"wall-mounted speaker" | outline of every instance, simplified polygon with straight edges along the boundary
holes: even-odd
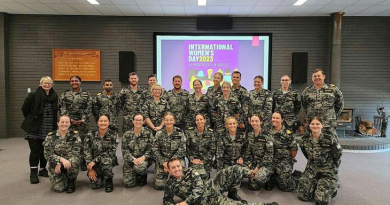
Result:
[[[307,83],[307,79],[308,61],[308,52],[293,52],[292,55],[292,83]]]
[[[135,72],[134,65],[134,52],[130,51],[119,51],[119,81],[122,82],[128,82],[129,74],[131,72]]]
[[[233,18],[229,17],[198,17],[197,20],[197,29],[232,29],[233,27]]]

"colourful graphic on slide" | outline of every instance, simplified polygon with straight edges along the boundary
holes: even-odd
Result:
[[[184,50],[185,56],[185,75],[190,83],[190,92],[194,91],[192,83],[195,79],[201,79],[203,86],[202,91],[205,92],[209,86],[213,86],[213,77],[214,73],[219,72],[223,74],[225,81],[231,82],[231,73],[235,70],[239,70],[238,65],[238,41],[230,40],[232,41],[224,41],[220,40],[210,41],[199,41],[189,40],[185,42]]]

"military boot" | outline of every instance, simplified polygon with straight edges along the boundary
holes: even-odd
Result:
[[[264,205],[280,205],[276,202],[271,202],[273,203],[264,203]]]
[[[80,166],[81,171],[87,171],[87,167],[85,159],[82,159]]]
[[[239,195],[238,197],[237,190],[231,190],[233,191],[228,191],[228,193],[227,197],[236,201],[241,201],[243,204],[247,204],[247,201],[242,199]]]
[[[75,180],[68,180],[68,185],[66,191],[68,193],[73,193],[75,190]]]
[[[35,184],[39,183],[38,172],[38,168],[31,168],[30,171],[31,169],[30,176],[30,182],[31,184]]]
[[[45,177],[49,177],[48,174],[48,172],[46,168],[43,168],[43,169],[39,171],[39,176]]]
[[[332,193],[331,198],[334,198],[337,194],[337,190],[335,190],[333,194]]]
[[[143,175],[140,176],[139,185],[141,187],[145,186],[147,183],[147,174]]]
[[[112,192],[114,188],[113,185],[113,179],[111,178],[107,178],[105,181],[106,185],[105,183],[105,192],[110,193],[108,192]]]

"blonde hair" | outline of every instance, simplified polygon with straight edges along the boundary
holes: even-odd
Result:
[[[224,85],[228,85],[231,90],[231,83],[226,81],[223,81],[221,86],[223,87]]]
[[[217,72],[213,75],[216,76],[214,75],[218,75],[222,78],[220,79],[223,80],[223,74],[219,72]]]
[[[225,125],[227,125],[229,120],[234,120],[237,124],[238,122],[236,118],[231,116],[232,117],[227,117],[225,120]]]
[[[160,98],[162,96],[164,91],[163,90],[162,86],[158,84],[154,84],[152,87],[151,85],[150,92],[153,97],[153,91],[156,87],[160,87],[161,91],[161,93]]]
[[[40,81],[40,85],[42,85],[42,83],[46,80],[51,82],[52,85],[53,83],[53,82],[52,78],[48,76],[45,76],[41,78]]]
[[[165,120],[166,116],[170,116],[169,115],[173,117],[173,119],[175,119],[174,115],[170,112],[166,112],[164,115],[163,119]]]

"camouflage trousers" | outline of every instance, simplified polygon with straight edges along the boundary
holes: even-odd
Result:
[[[113,178],[114,176],[114,174],[112,170],[113,168],[113,162],[112,158],[108,157],[105,157],[101,159],[101,162],[95,164],[93,168],[93,170],[95,170],[97,174],[97,180],[95,181],[90,179],[90,187],[93,189],[97,189],[101,187],[102,187],[103,184],[105,179]],[[88,177],[88,173],[87,171],[87,175]]]
[[[299,181],[298,186],[297,194],[299,199],[304,201],[308,201],[312,199],[314,194],[314,199],[317,203],[321,204],[329,204],[330,198],[335,192],[337,188],[338,184],[338,177],[336,171],[332,172],[316,172],[311,167],[307,167]]]
[[[136,165],[131,161],[124,160],[123,171],[123,182],[125,187],[132,187],[136,185],[136,181],[137,175],[145,175],[148,173],[148,169],[152,164],[153,162],[150,158],[149,160],[145,160],[142,164],[138,165]]]
[[[163,165],[157,165],[159,164],[157,161],[156,165],[155,174],[155,188],[158,190],[164,190],[165,185],[168,177],[168,173],[166,173],[165,174]],[[180,159],[181,164],[184,168],[185,166],[185,161],[184,159]]]
[[[251,171],[249,168],[237,165],[234,165],[218,171],[214,177],[206,182],[205,185],[206,189],[205,190],[204,197],[199,204],[218,205],[240,205],[244,204],[240,201],[236,201],[227,197],[227,196],[223,195],[224,192],[233,190],[238,191],[243,177],[250,177]],[[264,203],[246,203],[252,205],[261,205]]]
[[[61,169],[61,173],[57,174],[56,175],[55,170],[56,164],[49,164],[47,168],[50,181],[55,192],[62,192],[67,188],[68,184],[68,180],[73,181],[75,181],[77,178],[79,170],[79,163],[77,162],[71,162],[71,168],[67,170],[62,165]]]
[[[204,162],[204,164],[192,164],[190,161],[189,165],[193,170],[194,171],[198,173],[204,181],[209,179],[212,167],[212,163],[211,161],[209,162]]]
[[[253,179],[249,178],[249,182],[248,187],[250,190],[259,190],[270,180],[272,173],[273,175],[273,171],[272,167],[264,167],[264,166],[260,168]]]
[[[88,134],[88,124],[84,123],[80,125],[71,125],[69,129],[71,131],[78,131],[79,133],[80,139],[82,140],[82,144],[84,144],[85,139],[87,134]],[[84,146],[81,146],[80,153],[80,166],[82,166],[82,162],[84,164],[86,163],[83,149],[84,151]]]
[[[293,159],[287,158],[283,159],[280,159],[276,161],[274,161],[273,166],[274,166],[273,171],[274,171],[272,175],[271,174],[271,178],[267,183],[271,186],[272,186],[275,181],[278,187],[281,191],[289,192],[295,190],[297,186],[297,179],[294,178],[292,174],[293,170],[293,166],[294,162]]]
[[[123,118],[123,124],[122,129],[123,133],[124,133],[131,130],[132,128],[133,130],[134,125],[132,121],[134,114],[127,114],[129,115],[124,115]]]

